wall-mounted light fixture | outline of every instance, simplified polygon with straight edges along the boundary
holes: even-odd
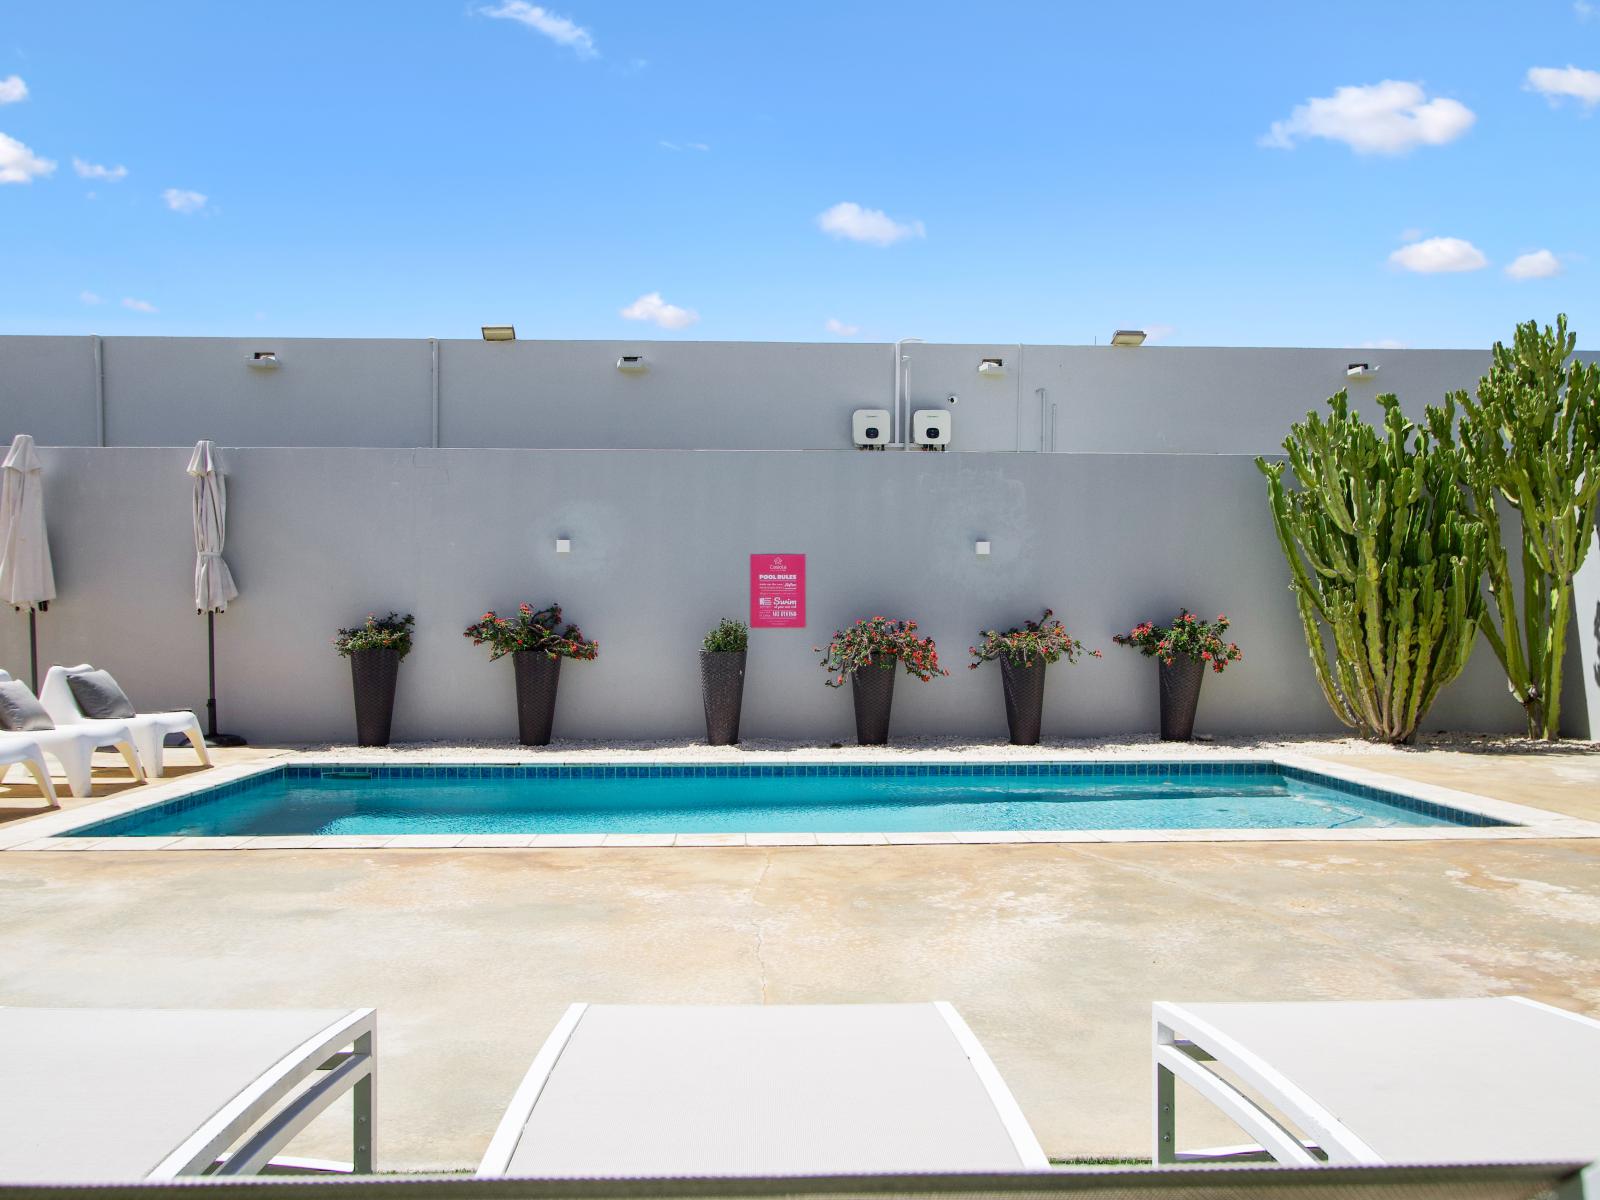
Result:
[[[1112,346],[1139,346],[1143,344],[1147,336],[1146,332],[1142,330],[1115,330],[1110,341]]]
[[[1357,379],[1373,377],[1378,373],[1378,366],[1365,362],[1348,363],[1346,374],[1348,378]]]
[[[977,369],[980,376],[995,378],[1003,377],[1006,373],[1003,359],[996,357],[987,357],[980,360]]]
[[[571,539],[563,537],[558,537],[555,541],[555,552],[558,554],[567,554],[571,552]]]
[[[637,354],[621,355],[617,360],[616,367],[619,372],[630,374],[642,374],[647,372],[649,368],[644,356]]]
[[[486,325],[481,327],[482,338],[486,341],[515,341],[516,337],[514,326],[510,325]]]
[[[980,557],[987,557],[991,555],[992,547],[992,543],[988,540],[977,540],[974,544],[976,555]]]
[[[255,369],[276,369],[280,365],[275,351],[254,351],[246,361],[248,366]]]

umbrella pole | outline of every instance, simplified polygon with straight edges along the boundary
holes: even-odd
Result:
[[[207,711],[207,744],[216,747],[242,746],[246,744],[245,739],[236,735],[218,733],[216,711],[215,631],[214,626],[215,612],[208,610],[207,615],[208,649],[208,697],[206,705]]]
[[[30,682],[32,691],[37,695],[38,690],[37,671],[38,659],[36,625],[36,610],[30,606],[29,613],[30,674]]]

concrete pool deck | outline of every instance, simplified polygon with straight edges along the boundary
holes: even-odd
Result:
[[[1600,1015],[1600,840],[1501,840],[1388,843],[1185,843],[636,849],[327,851],[0,854],[0,1003],[43,1005],[377,1006],[380,1026],[378,1161],[386,1170],[474,1166],[534,1051],[570,1001],[788,1003],[950,999],[985,1044],[1047,1150],[1056,1157],[1148,1153],[1150,1004],[1153,1000],[1380,998],[1517,994]],[[1600,754],[1582,744],[1560,753],[1371,752],[1362,767],[1461,786],[1587,820],[1600,816]],[[1189,1103],[1182,1126],[1196,1144],[1235,1140],[1228,1127]],[[343,1132],[335,1113],[307,1132],[302,1153],[338,1155]],[[3,789],[0,808],[31,804],[21,788]]]

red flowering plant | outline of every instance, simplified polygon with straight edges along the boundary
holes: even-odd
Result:
[[[829,673],[826,685],[840,688],[855,671],[871,666],[892,671],[897,659],[907,672],[925,682],[951,672],[940,667],[934,639],[916,637],[917,622],[876,616],[870,619],[859,620],[845,629],[835,632],[820,663]],[[822,652],[822,647],[814,647],[815,651]]]
[[[463,634],[476,645],[488,644],[491,648],[491,661],[510,653],[525,651],[541,652],[551,659],[564,658],[592,660],[597,657],[598,643],[585,639],[577,626],[568,623],[562,629],[562,609],[558,603],[539,610],[524,602],[519,605],[517,614],[510,618],[499,617],[493,609],[486,612],[480,620],[467,627]]]
[[[402,661],[412,649],[412,632],[415,622],[414,616],[392,611],[383,617],[370,612],[362,625],[339,629],[332,644],[339,655],[347,657],[358,651],[382,649],[395,650]]]
[[[1069,664],[1076,663],[1080,656],[1102,657],[1102,651],[1087,649],[1084,643],[1070,636],[1059,620],[1054,618],[1052,610],[1046,609],[1038,622],[1025,620],[1021,628],[1012,628],[1004,632],[989,630],[982,633],[982,641],[968,650],[974,661],[968,664],[970,669],[976,670],[982,663],[1003,658],[1016,667],[1030,667],[1036,663],[1053,664],[1064,658]]]
[[[1221,613],[1214,622],[1201,621],[1186,609],[1181,610],[1170,626],[1162,627],[1147,621],[1135,626],[1129,633],[1116,635],[1112,638],[1118,644],[1137,647],[1146,656],[1156,656],[1170,666],[1179,655],[1186,655],[1206,663],[1216,673],[1222,672],[1228,664],[1243,660],[1237,643],[1223,640],[1231,622]]]

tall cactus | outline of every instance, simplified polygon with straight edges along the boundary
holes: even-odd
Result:
[[[1572,580],[1590,547],[1600,504],[1600,364],[1570,361],[1576,342],[1561,314],[1554,329],[1530,321],[1517,327],[1511,348],[1495,343],[1490,373],[1480,379],[1476,399],[1461,391],[1448,398],[1461,406],[1460,441],[1466,454],[1467,482],[1488,531],[1488,580],[1498,626],[1487,608],[1479,619],[1482,630],[1505,670],[1511,692],[1526,711],[1529,736],[1553,741],[1559,737],[1562,672],[1568,622],[1572,611]],[[1521,616],[1502,526],[1500,498],[1520,516]]]
[[[1350,411],[1346,391],[1329,399],[1330,414],[1326,420],[1313,410],[1283,442],[1289,463],[1255,460],[1267,479],[1274,526],[1291,571],[1291,582],[1317,678],[1334,714],[1365,736],[1390,742],[1409,742],[1440,689],[1458,675],[1468,661],[1483,603],[1479,584],[1487,536],[1461,488],[1462,452],[1404,418],[1393,393],[1377,398],[1385,415],[1381,432]],[[1455,414],[1448,407],[1428,410],[1429,427],[1448,426]],[[1282,477],[1287,464],[1300,488],[1287,490]]]

